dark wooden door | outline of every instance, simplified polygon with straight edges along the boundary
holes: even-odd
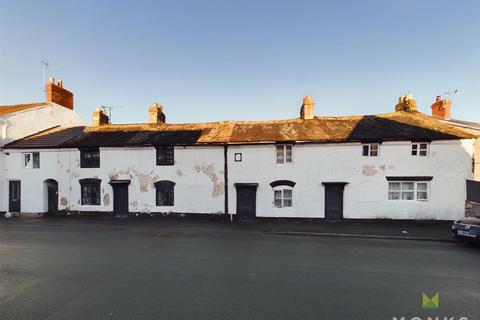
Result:
[[[48,213],[49,215],[53,215],[57,214],[58,210],[58,184],[59,183],[51,181],[53,182],[48,182],[47,186],[48,200]]]
[[[341,220],[343,217],[343,203],[344,185],[346,184],[340,183],[330,183],[328,184],[324,184],[325,188],[325,219],[330,220]]]
[[[13,212],[17,213],[21,211],[21,185],[20,181],[9,181],[9,212]]]
[[[256,193],[257,185],[255,184],[250,185],[248,184],[242,185],[244,184],[236,184],[237,196],[237,204],[236,213],[237,219],[242,220],[251,220],[255,219],[256,215]]]
[[[113,190],[113,215],[116,216],[124,216],[128,215],[128,210],[129,212],[128,205],[128,184],[126,183],[123,183],[119,184],[112,184]]]

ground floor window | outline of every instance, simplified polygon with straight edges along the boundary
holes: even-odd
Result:
[[[90,178],[92,179],[82,179],[80,180],[81,190],[81,204],[84,205],[100,205],[100,197],[101,193],[100,189],[101,181],[100,179]]]
[[[282,189],[280,190],[274,190],[274,206],[278,208],[288,207],[292,207],[293,203],[293,194],[292,189]]]
[[[388,184],[388,200],[418,200],[427,201],[429,198],[429,182],[423,181],[390,181]]]
[[[159,206],[174,206],[174,191],[175,183],[171,181],[163,180],[155,183],[156,193],[156,205]]]

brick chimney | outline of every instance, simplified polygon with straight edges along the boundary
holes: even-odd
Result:
[[[450,99],[448,98],[442,99],[441,96],[436,96],[436,98],[435,102],[431,105],[432,113],[433,116],[439,117],[447,120],[451,118],[451,106],[452,104]]]
[[[416,101],[411,93],[407,93],[406,95],[400,96],[398,102],[395,107],[395,111],[404,111],[409,112],[416,111]]]
[[[314,117],[314,108],[315,102],[314,102],[312,97],[310,96],[305,96],[303,99],[303,101],[300,112],[300,117],[303,119],[313,119]]]
[[[109,118],[105,113],[103,109],[99,108],[97,108],[92,114],[92,125],[95,126],[99,126],[109,124]]]
[[[153,103],[155,104],[152,104],[148,111],[149,118],[148,123],[153,124],[165,123],[166,121],[166,117],[163,111],[163,106],[157,103]]]
[[[63,88],[63,81],[59,80],[55,85],[55,79],[51,76],[45,88],[46,92],[46,101],[49,102],[55,103],[62,106],[72,110],[74,106],[73,93]]]

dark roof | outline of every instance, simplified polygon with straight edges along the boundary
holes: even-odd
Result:
[[[274,121],[234,121],[186,124],[114,124],[90,127],[56,128],[9,143],[3,148],[50,148],[63,147],[67,148],[96,147],[149,146],[168,144],[188,145],[193,144],[253,143],[292,142],[317,142],[321,143],[336,142],[401,141],[424,141],[474,138],[472,134],[419,112],[410,112],[399,111],[390,113],[377,115],[334,117],[316,117],[310,120],[306,120],[299,118]]]
[[[8,105],[0,106],[0,116],[3,116],[12,113],[41,106],[48,104],[45,102],[40,102],[38,103],[22,104],[12,105]]]
[[[443,122],[457,126],[469,129],[478,130],[480,130],[480,123],[454,119],[450,119],[448,120],[442,120]]]

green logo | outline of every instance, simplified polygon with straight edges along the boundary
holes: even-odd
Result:
[[[429,297],[424,293],[422,293],[422,307],[426,309],[432,309],[439,308],[439,293],[437,292],[433,297]]]

